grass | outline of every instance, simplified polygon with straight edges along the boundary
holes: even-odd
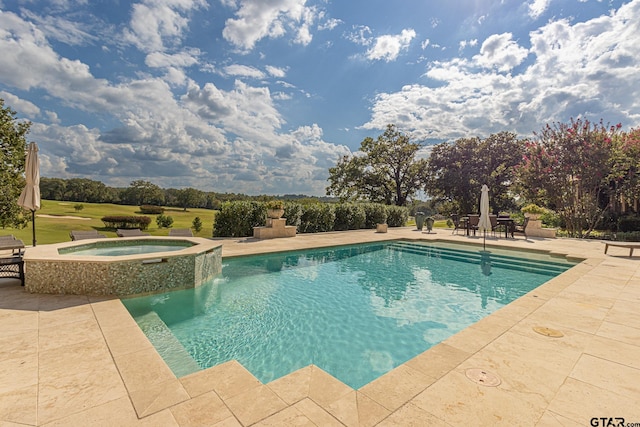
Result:
[[[73,230],[95,230],[109,237],[117,237],[114,229],[106,229],[100,218],[110,215],[143,215],[139,210],[139,206],[131,206],[111,204],[81,203],[85,207],[77,212],[74,207],[78,203],[42,200],[41,209],[36,212],[36,236],[38,244],[49,244],[70,241],[69,232]],[[164,216],[171,216],[174,220],[172,228],[191,228],[194,217],[200,217],[204,228],[198,233],[193,232],[196,237],[211,237],[214,219],[215,211],[204,209],[189,209],[185,211],[179,208],[165,208]],[[23,229],[17,229],[7,228],[0,230],[0,235],[12,234],[27,245],[32,245],[32,224]],[[167,236],[170,229],[159,229],[155,221],[156,215],[146,215],[153,219],[146,232],[158,236]]]

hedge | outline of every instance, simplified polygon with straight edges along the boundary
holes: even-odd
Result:
[[[335,219],[333,227],[333,230],[338,231],[351,230],[360,229],[364,227],[366,219],[366,214],[364,209],[360,204],[346,203],[336,204],[334,211],[335,211]]]
[[[146,230],[151,222],[151,218],[147,216],[106,216],[101,218],[101,220],[107,228],[118,229],[131,229],[138,228],[142,230]]]
[[[401,227],[405,225],[408,219],[409,215],[409,209],[405,207],[399,206],[395,206],[391,205],[386,207],[387,220],[386,221],[389,227]]]
[[[298,233],[311,233],[332,231],[335,219],[335,212],[332,204],[326,203],[315,203],[311,204],[303,205],[300,225],[298,228]]]
[[[215,218],[215,223],[213,229],[213,237],[247,237],[253,235],[253,227],[266,225],[266,204],[253,201],[235,201],[233,202],[227,202],[223,203]]]

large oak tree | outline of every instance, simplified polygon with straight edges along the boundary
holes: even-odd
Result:
[[[401,132],[393,125],[388,125],[384,133],[376,139],[368,137],[363,140],[359,151],[353,155],[341,158],[335,167],[329,169],[329,185],[326,190],[328,195],[336,196],[343,200],[366,200],[374,202],[404,206],[417,192],[423,188],[426,176],[427,160],[417,158],[423,144],[412,142],[409,136]]]

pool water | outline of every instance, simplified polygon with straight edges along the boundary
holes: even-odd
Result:
[[[65,255],[69,254],[87,256],[119,256],[178,251],[194,245],[190,242],[170,241],[161,242],[150,240],[148,241],[132,241],[134,242],[120,241],[100,242],[66,248],[62,248],[58,250],[60,255]]]
[[[199,288],[122,300],[177,377],[235,359],[265,384],[312,363],[354,388],[359,388],[528,292],[574,265],[563,258],[505,251],[482,251],[460,248],[461,245],[442,245],[390,242],[277,254],[224,259],[222,275]]]

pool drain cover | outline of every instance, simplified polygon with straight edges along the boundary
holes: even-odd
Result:
[[[476,368],[466,369],[466,377],[477,384],[490,387],[495,387],[501,384],[501,380],[498,376],[483,369]]]
[[[545,327],[540,326],[536,326],[532,329],[539,334],[549,337],[555,338],[559,338],[564,336],[564,334],[560,331],[553,329]]]

